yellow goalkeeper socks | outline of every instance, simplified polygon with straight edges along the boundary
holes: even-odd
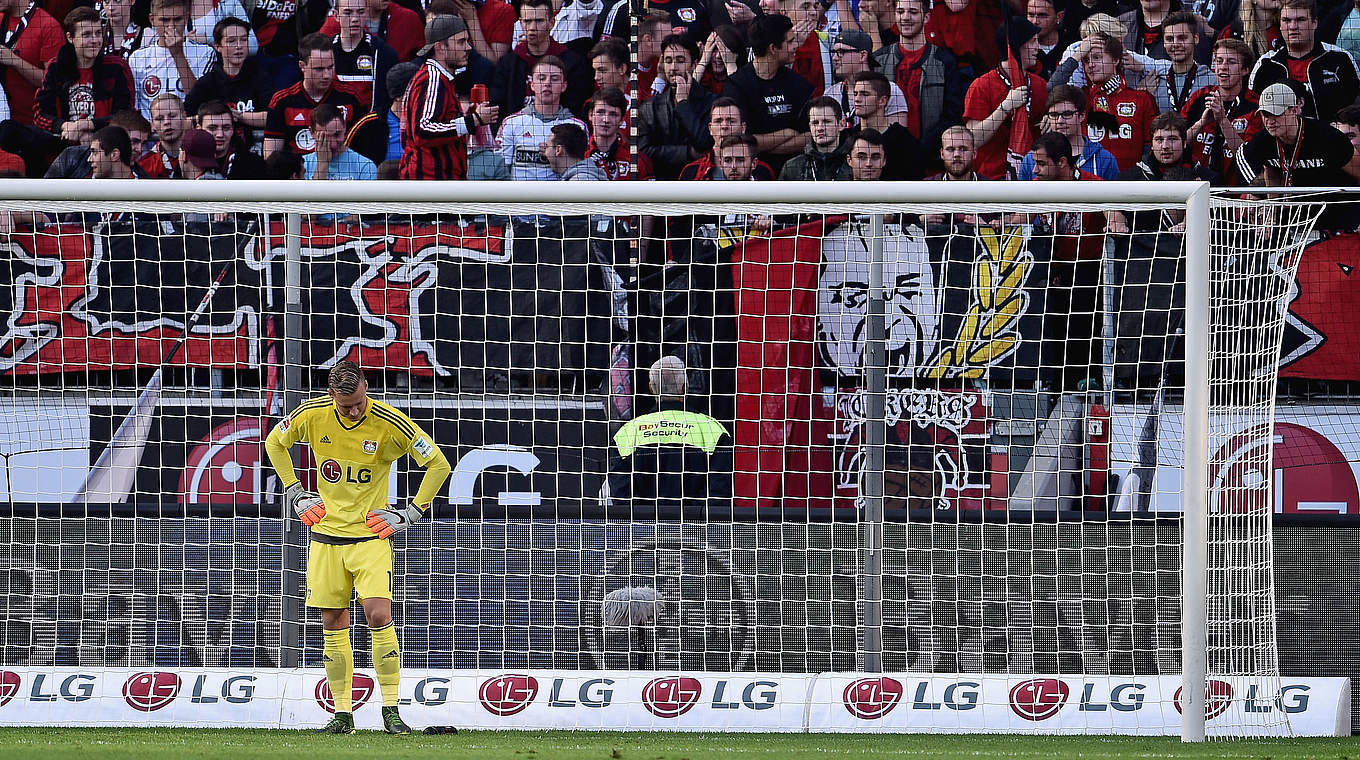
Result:
[[[354,660],[349,628],[335,630],[323,630],[323,661],[336,713],[352,713],[352,688]]]
[[[376,679],[380,687],[384,706],[396,706],[398,702],[398,689],[400,678],[400,653],[398,640],[393,622],[383,627],[371,629],[372,652]]]

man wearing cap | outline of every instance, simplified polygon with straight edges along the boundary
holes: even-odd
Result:
[[[1271,186],[1327,187],[1352,186],[1360,176],[1360,157],[1346,136],[1329,124],[1302,116],[1304,104],[1291,83],[1279,82],[1265,88],[1260,97],[1259,108],[1263,129],[1237,153],[1237,168],[1243,181],[1254,185]],[[1349,230],[1356,228],[1357,217],[1354,204],[1329,203],[1318,223],[1320,229]]]
[[[199,129],[191,129],[181,138],[179,161],[183,178],[192,180],[207,179],[223,179],[216,154],[216,145],[213,136],[207,132]]]
[[[869,61],[873,51],[872,40],[866,32],[851,28],[843,28],[833,42],[830,53],[835,76],[838,81],[825,91],[825,95],[838,101],[843,114],[851,114],[853,106],[846,83],[853,74],[871,70]],[[890,97],[885,112],[889,122],[907,126],[907,99],[898,84],[890,81]]]
[[[976,169],[985,176],[1015,178],[1024,154],[1010,149],[1013,130],[1022,130],[1024,139],[1019,143],[1027,146],[1032,140],[1030,135],[1037,133],[1037,127],[1046,99],[1046,86],[1044,80],[1029,71],[1036,64],[1039,47],[1037,26],[1017,16],[1008,23],[1005,38],[1016,52],[1020,71],[1014,70],[1010,56],[1006,56],[997,67],[975,80],[969,88],[964,107],[965,124],[973,134],[977,148]]]
[[[400,166],[400,178],[408,180],[465,179],[467,175],[467,138],[481,126],[493,123],[499,118],[499,108],[491,103],[474,104],[466,113],[454,90],[454,71],[466,64],[472,46],[465,22],[458,16],[436,16],[426,27],[426,44],[417,53],[428,58],[414,75],[406,92],[401,129],[403,150]]]

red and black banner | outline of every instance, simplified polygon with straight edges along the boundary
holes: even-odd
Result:
[[[368,366],[450,378],[458,373],[572,371],[607,368],[611,341],[614,294],[594,255],[586,218],[553,222],[545,229],[531,223],[474,226],[384,217],[381,225],[319,219],[303,226],[301,238],[304,364],[325,368],[344,358]],[[281,222],[265,230],[232,220],[188,224],[164,221],[114,222],[95,232],[74,223],[9,237],[9,254],[0,266],[0,313],[6,316],[0,340],[0,374],[32,374],[156,367],[223,266],[232,268],[175,364],[247,369],[262,365],[264,339],[281,335],[284,277],[286,240]]]

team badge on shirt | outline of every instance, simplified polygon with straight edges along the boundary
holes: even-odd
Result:
[[[1232,123],[1234,129],[1240,133],[1246,130],[1249,122],[1248,118],[1244,117],[1233,119]]]
[[[697,16],[695,8],[686,7],[678,10],[677,14],[682,21],[686,23],[692,23],[696,20]]]
[[[377,441],[369,440],[363,440],[362,447],[365,454],[375,454],[377,451]]]
[[[362,55],[356,58],[356,68],[360,70],[371,70],[373,66],[373,60],[372,56]]]
[[[1136,112],[1136,105],[1132,103],[1119,103],[1117,107],[1118,115],[1124,117],[1133,117]]]

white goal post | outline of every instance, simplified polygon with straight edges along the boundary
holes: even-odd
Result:
[[[654,576],[697,574],[710,582],[730,573],[733,577],[722,592],[746,600],[698,626],[706,631],[701,652],[685,639],[685,615],[709,609],[701,601],[666,622],[679,633],[651,630],[627,631],[621,639],[606,622],[590,622],[596,605],[621,589],[602,580],[589,594],[582,593],[573,621],[577,640],[596,650],[598,667],[562,666],[571,660],[558,650],[562,637],[542,631],[540,639],[531,630],[523,645],[525,657],[478,655],[475,659],[429,657],[422,671],[428,679],[476,670],[484,711],[500,720],[527,708],[520,704],[497,713],[487,704],[487,686],[533,669],[561,669],[585,679],[588,670],[603,679],[616,671],[620,693],[636,683],[648,712],[639,712],[646,720],[575,724],[582,727],[674,727],[664,721],[689,711],[689,705],[670,705],[676,716],[656,707],[651,694],[657,689],[674,687],[679,693],[687,682],[680,673],[706,670],[728,674],[797,673],[806,687],[802,698],[804,729],[819,730],[886,730],[875,722],[902,702],[904,712],[913,695],[892,679],[903,672],[938,674],[920,677],[915,710],[929,707],[958,720],[950,725],[947,721],[921,730],[996,730],[963,718],[969,707],[935,695],[949,686],[972,682],[975,703],[1006,717],[989,725],[1035,731],[1061,708],[1082,712],[1054,731],[1154,734],[1178,720],[1181,738],[1187,742],[1203,741],[1207,736],[1289,735],[1292,727],[1281,703],[1279,666],[1275,655],[1273,604],[1270,567],[1270,499],[1260,501],[1259,490],[1269,493],[1272,484],[1251,482],[1249,495],[1225,495],[1239,486],[1223,485],[1227,465],[1215,459],[1234,437],[1268,436],[1274,411],[1274,375],[1278,363],[1278,331],[1271,320],[1279,300],[1278,288],[1287,288],[1292,277],[1285,254],[1310,233],[1317,209],[1299,204],[1211,200],[1207,182],[1033,182],[729,183],[728,182],[564,183],[460,182],[461,183],[367,182],[0,180],[0,211],[86,215],[69,222],[104,235],[115,215],[160,219],[161,230],[183,242],[176,255],[192,258],[194,241],[218,234],[211,225],[236,214],[238,236],[259,236],[252,261],[264,261],[258,250],[280,250],[279,280],[258,286],[283,293],[276,310],[281,351],[246,360],[263,378],[269,371],[280,370],[277,386],[261,380],[248,406],[249,415],[277,420],[287,409],[319,391],[308,375],[336,357],[318,357],[303,337],[311,335],[308,321],[332,319],[337,332],[342,322],[331,314],[307,311],[305,271],[324,260],[320,240],[337,249],[365,252],[358,267],[389,254],[395,259],[382,274],[414,304],[419,288],[434,288],[435,268],[450,261],[472,261],[478,266],[509,262],[511,229],[516,250],[549,242],[560,249],[608,230],[616,262],[599,262],[599,255],[590,266],[599,266],[607,276],[592,275],[578,287],[607,289],[615,323],[629,323],[625,337],[586,331],[584,351],[603,348],[609,363],[564,358],[555,367],[538,348],[527,373],[505,372],[511,391],[443,389],[390,377],[375,397],[391,395],[394,406],[428,415],[411,414],[421,424],[435,424],[443,410],[477,407],[482,427],[516,424],[516,409],[527,409],[530,426],[544,415],[579,414],[585,426],[594,411],[613,422],[626,421],[617,415],[618,398],[581,389],[597,369],[616,390],[619,366],[629,371],[627,394],[642,395],[648,368],[636,352],[642,330],[638,302],[650,297],[659,304],[672,292],[667,273],[690,265],[680,254],[656,254],[673,240],[694,241],[708,233],[699,233],[698,217],[742,216],[743,236],[750,232],[753,216],[774,218],[778,234],[740,237],[733,242],[714,243],[712,260],[725,267],[734,250],[754,250],[751,240],[773,240],[777,236],[823,240],[852,239],[862,254],[852,251],[812,260],[812,285],[789,284],[774,264],[761,271],[758,281],[742,270],[721,277],[745,277],[729,286],[685,283],[694,290],[729,288],[737,301],[736,316],[743,311],[742,292],[787,290],[793,300],[808,299],[814,322],[824,309],[846,315],[848,275],[834,298],[825,297],[826,284],[818,286],[815,271],[824,264],[867,274],[860,313],[866,315],[856,332],[855,356],[837,371],[835,352],[822,344],[832,340],[826,332],[799,332],[775,321],[759,325],[770,333],[756,335],[736,329],[733,375],[765,384],[772,365],[744,365],[751,354],[742,352],[753,340],[765,351],[782,341],[785,347],[817,342],[820,348],[806,348],[810,356],[824,351],[818,367],[795,367],[792,362],[773,369],[805,369],[811,385],[799,397],[810,407],[826,408],[838,447],[858,446],[853,456],[845,456],[851,475],[839,472],[835,502],[825,509],[826,529],[812,515],[822,508],[810,506],[793,519],[782,505],[777,517],[751,516],[747,525],[713,518],[708,510],[693,518],[682,504],[674,527],[650,527],[634,514],[625,520],[613,516],[624,501],[607,476],[598,496],[599,527],[585,516],[585,505],[550,516],[539,493],[514,485],[515,470],[527,475],[539,462],[542,452],[508,441],[480,441],[478,448],[455,459],[452,441],[434,436],[455,464],[455,482],[444,494],[449,521],[465,517],[472,522],[487,503],[506,508],[458,551],[478,551],[487,537],[514,533],[514,508],[557,533],[547,557],[579,549],[583,558],[592,554],[608,555],[601,576],[631,579],[651,572]],[[1121,303],[1111,238],[1128,233],[1082,231],[1080,221],[1070,236],[1075,249],[1097,236],[1097,284],[1091,288],[1093,314],[1089,315],[1099,334],[1090,334],[1084,366],[1039,367],[1037,361],[1055,355],[1063,362],[1067,348],[1053,354],[1052,317],[1034,306],[1035,333],[1023,336],[1018,326],[1049,285],[1024,282],[1044,234],[1051,247],[1046,255],[1058,262],[1057,242],[1065,236],[1057,221],[1061,214],[1106,217],[1106,212],[1155,216],[1149,235],[1169,247],[1173,258],[1183,250],[1183,263],[1171,265],[1172,279],[1165,286],[1174,291],[1183,282],[1183,305],[1157,307],[1164,326],[1156,328],[1157,349],[1135,346],[1136,352],[1156,355],[1152,386],[1123,387],[1115,378],[1114,364],[1125,360],[1114,325]],[[1032,350],[1035,375],[1054,369],[1059,379],[1014,381],[1026,392],[1001,395],[1013,418],[986,431],[985,452],[980,455],[987,472],[970,475],[984,481],[976,504],[965,508],[961,485],[944,497],[950,479],[971,465],[939,456],[947,446],[961,451],[963,433],[946,445],[933,438],[926,471],[913,464],[922,444],[908,441],[913,423],[904,408],[909,404],[949,404],[962,388],[993,409],[994,376],[1005,356],[1012,366],[1020,349]],[[509,633],[510,625],[489,634],[476,621],[475,632],[459,629],[466,621],[439,620],[439,615],[468,608],[455,561],[439,554],[441,539],[428,524],[411,529],[404,560],[406,574],[427,573],[433,578],[409,599],[425,616],[417,634],[403,632],[404,653],[418,646],[445,647],[445,641],[482,643],[479,636],[490,636],[508,651],[520,640]],[[305,671],[314,680],[314,645],[300,643],[308,629],[308,612],[302,608],[300,570],[305,535],[291,515],[283,515],[278,590],[285,598],[276,623],[279,627],[279,666]],[[34,381],[33,386],[11,383],[2,399],[18,409],[28,402],[63,404],[82,395],[85,404],[107,407],[109,415],[138,416],[137,396],[145,387],[118,387],[113,379],[103,388],[74,381]],[[910,347],[914,358],[904,359],[894,344],[891,309],[900,289],[915,288],[913,297],[935,309],[933,326],[914,325],[918,333],[931,332],[930,348]],[[1109,439],[1111,410],[1125,410],[1126,450],[1162,449],[1148,468],[1124,462],[1123,495],[1119,497],[1104,475],[1116,469],[1117,444],[1087,445],[1093,424]],[[489,357],[496,339],[486,325],[480,337],[465,337],[466,327],[451,333],[446,322],[465,316],[465,307],[434,302],[434,335],[421,337],[402,332],[399,339],[413,345],[427,339],[430,342],[478,342],[478,350]],[[764,423],[769,398],[778,394],[737,385],[734,422]],[[0,534],[0,556],[17,566],[31,560],[33,578],[52,569],[43,567],[42,550],[23,549],[24,539],[17,533]],[[63,661],[61,657],[28,653],[22,662],[7,662],[0,648],[0,671],[42,661],[43,665],[86,665],[97,667],[160,665],[132,657],[122,662]],[[928,266],[909,271],[903,262],[909,247],[928,257],[957,244],[957,270],[938,267],[932,275]],[[660,335],[673,317],[705,316],[709,301],[693,300],[687,293],[678,303],[657,307]],[[574,468],[585,470],[591,444],[552,441],[558,450],[557,475]],[[1115,675],[1147,675],[1144,665],[1126,666],[1112,662],[1156,662],[1156,672],[1145,684],[1122,684],[1140,690],[1136,701],[1117,702]],[[424,353],[421,368],[456,379],[460,371],[480,369],[463,354],[455,368],[436,348]],[[448,286],[509,293],[507,302],[512,313],[525,303],[514,299],[520,287],[551,288],[508,276],[504,283]],[[828,608],[827,641],[797,630],[798,603],[815,618],[822,603]],[[1006,576],[1004,589],[986,591],[988,570],[1033,553],[1028,569]],[[501,242],[471,243],[462,235],[473,224],[489,226],[488,217],[505,218]],[[1009,652],[1011,644],[988,644],[998,628],[1018,630],[1033,652],[997,655],[995,645]],[[1135,555],[1141,551],[1135,534],[1145,529],[1155,565],[1140,565],[1136,557],[1128,562],[1091,559],[1096,555]],[[1044,629],[1050,609],[1080,642],[1050,644]],[[1180,512],[1159,514],[1145,503],[1148,492],[1175,489],[1168,499],[1179,502]],[[767,497],[763,468],[745,485],[724,485],[738,498],[742,488],[763,504]],[[355,218],[364,233],[341,242],[341,233],[314,221]],[[764,584],[807,584],[777,592],[782,606],[776,614],[761,606]],[[1236,276],[1221,261],[1258,257],[1245,268],[1258,278],[1224,285],[1223,280]],[[396,259],[414,249],[416,235],[438,240],[444,248],[421,258]],[[522,552],[526,568],[537,568],[533,555],[538,546],[502,548],[504,567]],[[646,262],[636,262],[641,237],[658,239],[652,248],[656,271],[646,274]],[[522,572],[530,609],[543,591],[535,592],[533,577],[544,570],[505,570],[517,579]],[[742,417],[742,394],[766,394],[759,401],[759,420]],[[31,532],[67,541],[45,522],[40,498]],[[35,377],[43,377],[46,350],[35,345],[26,361]],[[1131,723],[1119,723],[1125,710],[1134,715],[1143,706],[1143,691],[1161,718],[1134,717]],[[363,335],[335,337],[354,341],[354,351],[370,357],[382,355]],[[572,696],[581,705],[599,707],[588,678]],[[44,232],[12,232],[9,245],[22,251]],[[191,583],[186,569],[174,583],[165,583],[166,595],[188,594]],[[1140,496],[1144,505],[1116,520],[1116,501]],[[413,232],[421,218],[458,215],[458,223],[432,222],[432,232]],[[709,342],[693,350],[703,353],[716,342],[709,332],[704,339],[663,338],[667,345]],[[164,414],[194,415],[197,398],[188,388],[177,411]],[[494,467],[504,489],[493,493],[477,475]],[[1178,562],[1156,557],[1163,541],[1180,543]],[[1169,385],[1180,388],[1180,411],[1162,410]],[[935,573],[941,554],[958,554],[959,570]],[[1023,473],[1005,457],[1018,462],[1016,435],[1028,441],[1024,445],[1029,463]],[[746,686],[746,705],[755,716],[761,708],[759,687]],[[946,348],[944,323],[971,339]],[[1029,220],[1041,214],[1052,215],[1052,229],[1042,234]],[[620,235],[619,217],[653,217],[655,221],[625,225],[631,232]],[[1154,589],[1154,612],[1139,612],[1145,600],[1140,583]],[[765,462],[769,444],[751,443],[751,461]],[[854,689],[876,690],[863,704],[875,704],[859,713]],[[1244,667],[1231,650],[1254,646],[1258,650]],[[503,600],[519,593],[502,584],[498,591],[476,593]],[[1157,638],[1176,628],[1179,633],[1178,652]],[[963,298],[969,310],[945,314],[949,298]],[[210,399],[201,403],[228,405],[217,379]],[[919,365],[919,372],[894,374],[890,365],[897,362]],[[849,601],[853,624],[847,627],[835,604]],[[894,455],[907,462],[900,479],[891,481]],[[1179,600],[1168,598],[1167,579],[1178,574]],[[203,215],[205,227],[191,227],[177,215]],[[675,565],[663,570],[655,555],[673,551]],[[552,688],[556,705],[568,702],[558,692],[569,687],[557,678]],[[612,447],[617,424],[605,444],[612,468],[619,458]],[[1244,322],[1260,328],[1260,337],[1240,338]],[[990,357],[998,361],[986,366],[975,361],[971,366],[962,355]],[[742,696],[730,694],[733,720],[739,717]],[[133,503],[140,499],[109,492],[106,501]],[[775,614],[778,633],[771,633],[761,614]],[[1182,380],[1167,381],[1174,374],[1163,365],[1180,364]],[[356,330],[371,328],[381,319],[355,320]],[[975,414],[966,408],[931,413],[946,416]],[[566,229],[565,217],[582,217],[581,228]],[[925,659],[902,654],[905,648],[932,653]],[[1024,502],[1024,519],[1011,520],[1015,505]],[[790,469],[773,473],[782,482],[788,476],[805,474]],[[805,262],[795,245],[790,267]],[[692,725],[689,728],[733,728],[734,724]],[[965,619],[961,610],[977,606],[977,617]],[[1078,289],[1072,282],[1052,286],[1053,291]],[[159,288],[208,284],[160,282]],[[714,687],[698,676],[707,700]],[[1217,732],[1205,717],[1223,716]],[[767,249],[761,249],[762,266],[774,259]],[[529,383],[530,391],[514,392],[515,382]],[[157,369],[158,364],[137,360],[138,368]],[[778,556],[762,553],[774,539]],[[1233,603],[1234,594],[1252,598],[1248,604]],[[507,342],[525,339],[511,327]],[[585,536],[598,527],[598,546]],[[1237,327],[1238,337],[1213,330]],[[785,484],[774,488],[786,497],[793,492]],[[1153,440],[1138,439],[1152,424]],[[294,687],[278,686],[281,701]],[[687,226],[668,224],[668,220],[688,218]],[[748,445],[738,429],[734,446]],[[911,578],[924,561],[927,575]],[[580,505],[597,497],[575,494]],[[1241,350],[1247,358],[1235,361],[1230,352]],[[1230,312],[1227,322],[1218,323],[1221,309]],[[802,574],[785,568],[802,561]],[[649,286],[647,277],[660,278],[662,286]],[[848,522],[850,532],[840,533],[838,522]],[[1087,598],[1087,585],[1103,588]],[[849,497],[845,478],[856,481]],[[1153,644],[1128,643],[1145,636]],[[710,394],[717,381],[705,376]],[[884,685],[890,679],[898,690],[894,694]],[[3,683],[0,683],[0,708],[5,704]],[[797,231],[822,222],[815,232]],[[827,702],[845,703],[838,713]],[[999,613],[1001,625],[985,620]],[[1272,265],[1269,279],[1258,272]],[[174,428],[158,421],[156,431]],[[828,723],[817,724],[817,716],[826,714]],[[926,223],[925,218],[943,217],[945,221]],[[396,621],[414,630],[417,622]],[[115,430],[106,450],[114,451]],[[149,415],[161,415],[157,401]],[[1263,471],[1269,473],[1269,445]],[[764,534],[764,520],[776,527]],[[859,421],[846,423],[847,410]],[[1274,334],[1274,361],[1268,356]],[[1183,353],[1183,360],[1171,360],[1172,353]],[[610,654],[623,646],[622,659]],[[550,383],[556,392],[538,391]],[[192,524],[183,528],[186,544]],[[1163,609],[1176,609],[1175,621]],[[938,519],[940,544],[933,532]],[[978,644],[961,643],[973,635]],[[686,362],[695,354],[679,352]],[[711,705],[718,706],[721,686]],[[457,431],[456,420],[444,428]],[[1070,339],[1061,331],[1056,342]],[[894,509],[904,516],[887,518]],[[1078,491],[1068,494],[1069,480]],[[1179,352],[1173,347],[1183,333]],[[629,552],[618,552],[621,540]],[[1247,344],[1235,349],[1233,339]],[[1176,470],[1174,481],[1164,471]],[[915,489],[925,488],[930,494],[920,495]],[[587,572],[578,583],[590,582]],[[1090,615],[1090,630],[1082,631]]]

